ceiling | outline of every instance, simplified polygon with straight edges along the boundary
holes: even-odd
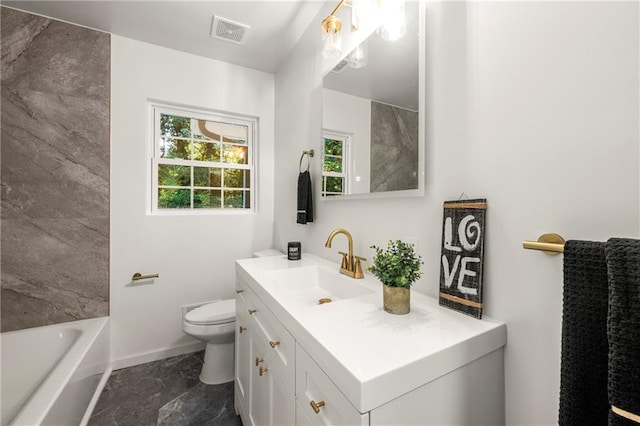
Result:
[[[320,29],[320,22],[315,22],[314,18],[325,2],[317,0],[247,1],[243,0],[227,1],[121,1],[79,0],[67,1],[47,0],[43,1],[15,0],[1,1],[3,5],[77,24],[145,42],[260,70],[275,73],[293,48],[309,25],[317,25]],[[250,26],[245,43],[241,45],[211,38],[210,33],[214,14]]]

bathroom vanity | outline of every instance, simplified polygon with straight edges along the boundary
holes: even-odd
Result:
[[[407,315],[391,315],[382,310],[382,285],[369,275],[362,279],[353,279],[338,273],[339,265],[305,253],[300,261],[288,261],[285,256],[245,259],[236,261],[237,280],[235,378],[235,406],[245,425],[320,425],[483,424],[504,425],[504,367],[503,348],[506,343],[506,326],[490,319],[478,320],[439,306],[437,300],[413,291],[411,297],[411,312]]]

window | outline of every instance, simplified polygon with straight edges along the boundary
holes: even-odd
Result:
[[[348,146],[349,136],[344,134],[323,132],[322,142],[323,144],[323,160],[322,183],[322,196],[333,196],[347,194],[347,189],[346,154],[348,150]]]
[[[152,212],[189,211],[252,210],[255,198],[253,151],[255,121],[226,115],[174,109],[153,104],[153,145]]]

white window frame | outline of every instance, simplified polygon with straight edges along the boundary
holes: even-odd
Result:
[[[343,178],[343,193],[333,193],[327,194],[325,183],[325,179],[321,180],[322,187],[321,192],[322,197],[329,198],[348,194],[348,188],[349,184],[348,179],[348,172],[347,168],[349,163],[348,159],[350,148],[351,135],[335,131],[323,130],[322,133],[322,177],[339,177]],[[324,170],[325,158],[325,139],[339,140],[343,142],[342,169],[342,173],[332,172],[328,172]]]
[[[256,214],[258,201],[256,160],[257,148],[257,136],[258,118],[250,117],[192,107],[185,107],[155,102],[149,102],[149,113],[150,141],[148,146],[150,170],[147,174],[150,178],[150,182],[147,186],[150,191],[148,213],[152,215],[237,215]],[[247,164],[240,164],[178,159],[164,159],[160,157],[161,153],[160,143],[162,136],[160,132],[160,114],[174,115],[193,119],[220,122],[247,127],[247,139],[248,155]],[[250,184],[249,189],[251,204],[250,208],[226,208],[222,207],[210,208],[193,208],[193,201],[193,173],[193,167],[209,167],[246,170],[250,170]],[[191,190],[191,206],[187,208],[158,208],[158,164],[168,164],[189,166],[191,171],[191,186],[182,188]],[[224,192],[224,182],[220,189]],[[206,187],[201,189],[210,189]]]

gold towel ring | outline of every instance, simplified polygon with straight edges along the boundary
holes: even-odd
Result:
[[[312,156],[313,158],[315,153],[313,149],[306,151],[302,153],[299,164],[299,171],[300,173],[304,172],[309,171],[310,167],[310,159]],[[307,156],[307,165],[305,170],[302,170],[302,163],[305,156],[306,154]]]

